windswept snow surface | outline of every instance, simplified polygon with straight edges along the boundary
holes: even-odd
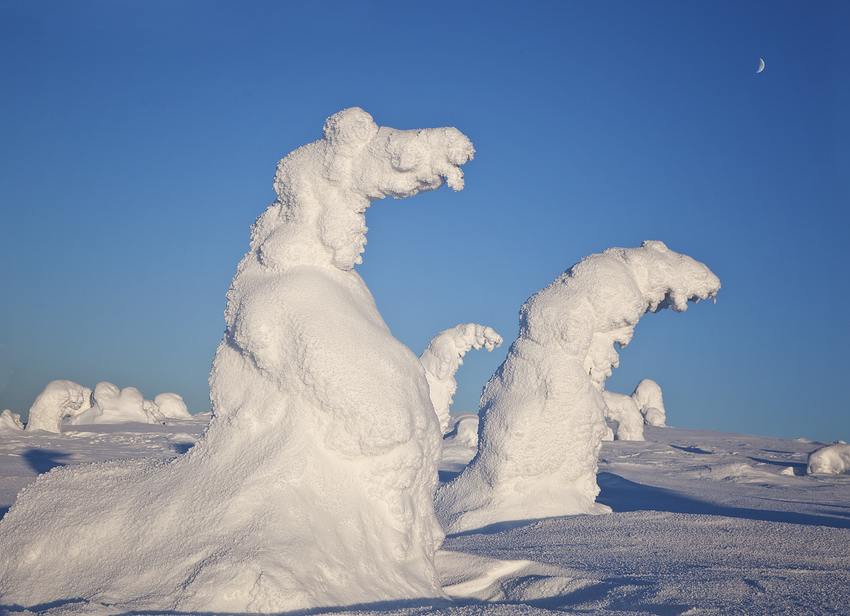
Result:
[[[454,600],[446,605],[403,606],[395,602],[358,606],[357,611],[310,612],[372,616],[470,616],[474,614],[637,616],[742,616],[847,614],[850,603],[850,475],[805,475],[806,459],[824,443],[651,426],[645,428],[645,442],[604,442],[599,459],[599,500],[614,509],[609,515],[554,517],[449,536],[435,561],[445,593]],[[0,433],[0,515],[6,511],[20,490],[53,467],[65,465],[65,472],[95,462],[150,457],[164,462],[190,447],[209,419],[208,415],[162,425],[136,424],[63,427],[63,434],[17,431]],[[126,612],[119,606],[92,601],[68,601],[22,610],[6,605],[0,613],[24,616],[113,616]],[[450,435],[443,448],[455,462],[444,462],[440,474],[450,480],[476,452]],[[180,524],[174,517],[158,517],[148,520],[153,533],[157,524]],[[450,426],[470,421],[471,414],[452,414]],[[76,569],[51,572],[58,580],[80,574]],[[97,515],[87,521],[94,526],[109,525],[109,520]],[[93,546],[102,549],[105,536]]]
[[[214,418],[199,442],[184,455],[168,461],[150,459],[58,468],[26,489],[0,524],[0,596],[3,602],[26,606],[82,600],[112,605],[121,610],[276,612],[394,601],[445,600],[433,559],[444,537],[433,508],[442,436],[420,359],[391,335],[361,277],[353,269],[365,246],[365,211],[375,199],[408,197],[447,184],[458,191],[464,184],[459,166],[473,157],[472,143],[454,127],[402,131],[378,126],[367,112],[352,107],[327,119],[321,139],[292,152],[279,163],[274,183],[278,198],[252,226],[250,250],[239,264],[228,295],[225,335],[214,358],[210,381]]]
[[[594,501],[599,489],[596,482],[597,456],[607,431],[605,416],[609,413],[602,395],[606,379],[620,360],[614,346],[626,347],[641,316],[670,306],[679,313],[687,308],[687,302],[715,297],[721,283],[703,263],[673,251],[659,241],[647,241],[637,248],[612,248],[585,258],[525,302],[520,311],[520,331],[504,362],[483,389],[480,407],[479,453],[461,475],[438,491],[437,511],[446,531],[452,534],[502,522],[559,515],[606,512],[609,508]],[[629,435],[637,438],[638,427]]]

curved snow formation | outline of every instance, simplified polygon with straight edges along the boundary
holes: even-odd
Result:
[[[644,379],[639,382],[631,396],[643,416],[646,425],[662,427],[666,427],[666,412],[664,406],[661,387],[654,381],[649,379]]]
[[[210,380],[214,416],[204,436],[186,453],[168,462],[141,460],[56,468],[25,489],[0,524],[0,603],[27,606],[72,599],[114,604],[124,610],[231,612],[279,612],[387,601],[443,597],[433,558],[444,537],[433,510],[441,436],[424,369],[417,356],[391,335],[361,277],[353,269],[365,245],[364,211],[374,199],[411,196],[447,184],[458,191],[464,184],[459,166],[473,157],[471,141],[454,128],[401,131],[377,126],[368,113],[353,107],[328,118],[321,139],[294,151],[279,163],[275,180],[278,198],[253,225],[250,249],[240,263],[228,294],[225,334],[214,359]]]
[[[605,381],[620,360],[613,345],[626,346],[631,339],[635,325],[643,314],[671,306],[677,312],[686,310],[687,302],[715,297],[720,287],[719,280],[704,264],[670,250],[660,241],[646,241],[638,248],[613,248],[585,258],[525,302],[520,311],[520,332],[503,363],[484,388],[480,405],[479,452],[467,468],[454,480],[439,489],[436,509],[447,533],[456,533],[503,522],[573,514],[604,513],[610,509],[594,501],[599,491],[596,481],[597,459],[606,427],[607,408],[602,393]]]
[[[634,400],[629,396],[604,390],[602,396],[608,410],[607,417],[617,421],[618,425],[614,440],[644,441],[643,429],[644,423],[644,418]]]
[[[807,474],[840,474],[850,470],[850,445],[842,442],[828,445],[813,452],[809,455],[807,467]]]
[[[491,328],[472,323],[465,323],[440,333],[431,340],[428,347],[419,358],[425,369],[432,403],[439,420],[442,434],[447,432],[450,416],[450,408],[457,386],[454,376],[463,362],[462,358],[470,350],[484,348],[490,351],[502,344],[502,338]]]
[[[29,410],[29,415],[26,427],[26,431],[41,430],[57,433],[61,432],[61,423],[66,416],[74,416],[84,412],[91,407],[92,390],[69,380],[55,380],[50,382],[38,396]]]
[[[121,389],[109,382],[100,382],[95,387],[92,397],[93,403],[88,408],[73,415],[64,422],[70,425],[101,424],[115,424],[131,422],[150,423],[161,423],[166,419],[153,401],[145,400],[139,389],[133,387],[128,387]]]
[[[24,424],[21,422],[19,414],[13,413],[8,409],[4,409],[0,415],[0,432],[18,432],[24,430]]]

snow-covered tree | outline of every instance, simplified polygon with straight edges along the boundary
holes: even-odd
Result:
[[[479,453],[457,478],[437,491],[437,512],[447,531],[454,533],[506,521],[572,514],[606,512],[608,508],[594,501],[599,491],[596,481],[597,458],[606,429],[607,408],[602,395],[605,381],[620,360],[613,345],[626,346],[641,315],[670,306],[677,312],[686,310],[687,302],[714,297],[720,287],[719,279],[703,264],[669,249],[660,241],[645,241],[640,248],[613,248],[585,258],[532,297],[520,309],[520,334],[511,346],[506,359],[487,384],[480,403]]]

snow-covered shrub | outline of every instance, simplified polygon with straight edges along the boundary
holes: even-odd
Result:
[[[485,347],[489,352],[502,344],[502,338],[491,328],[471,323],[466,323],[442,332],[432,339],[428,347],[420,357],[429,385],[430,397],[441,426],[441,431],[445,433],[449,424],[450,408],[457,385],[454,375],[463,363],[462,359],[469,350]]]
[[[807,474],[840,474],[850,470],[850,444],[840,442],[834,444],[828,445],[816,450],[809,455],[807,469]]]
[[[644,418],[633,399],[629,396],[612,392],[606,390],[602,392],[603,399],[607,407],[607,416],[618,423],[615,440],[641,441],[645,440],[643,433]]]
[[[79,415],[91,407],[92,390],[69,380],[55,380],[50,382],[38,396],[29,410],[29,415],[26,427],[26,431],[41,430],[52,432],[61,432],[61,423],[65,417]]]
[[[21,422],[19,414],[13,413],[10,410],[6,409],[0,413],[0,432],[6,431],[17,432],[24,429],[24,424]]]
[[[322,138],[291,153],[279,163],[274,182],[278,198],[252,226],[250,249],[240,263],[228,294],[225,334],[214,359],[209,381],[214,416],[205,434],[188,452],[168,462],[138,460],[54,469],[28,488],[0,523],[0,596],[4,603],[25,606],[81,599],[110,604],[111,609],[192,612],[282,612],[367,603],[443,597],[433,558],[444,537],[432,506],[441,446],[440,425],[432,404],[425,370],[417,356],[392,336],[362,278],[353,270],[365,246],[365,211],[375,199],[408,197],[447,184],[458,191],[464,185],[460,166],[474,155],[471,142],[454,128],[403,131],[377,126],[368,113],[354,107],[327,119]]]
[[[191,417],[186,404],[181,396],[175,393],[168,392],[159,394],[155,397],[154,402],[159,411],[165,418],[172,419],[187,419]]]
[[[649,379],[644,379],[639,382],[631,396],[644,418],[646,425],[662,427],[666,427],[666,414],[664,406],[661,387],[654,381]]]
[[[478,432],[479,418],[477,414],[471,413],[457,413],[458,417],[451,426],[445,437],[447,439],[468,447],[477,448],[478,444]]]
[[[83,411],[75,414],[65,421],[70,425],[101,424],[114,424],[131,422],[150,423],[161,423],[165,419],[153,402],[145,399],[139,390],[134,387],[128,387],[121,389],[109,382],[100,382],[96,386],[92,396],[93,402],[90,407]]]
[[[595,503],[597,458],[606,429],[604,418],[607,408],[601,394],[605,381],[619,360],[614,344],[624,347],[632,338],[633,329],[643,314],[671,306],[677,313],[686,309],[687,302],[714,297],[721,284],[705,265],[668,249],[662,242],[648,241],[638,248],[613,248],[585,258],[532,297],[520,309],[520,334],[511,346],[506,359],[484,388],[480,408],[479,452],[462,474],[438,490],[437,512],[447,531],[455,533],[499,522],[570,514],[606,512],[608,508]]]

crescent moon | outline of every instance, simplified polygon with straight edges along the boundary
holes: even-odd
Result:
[[[763,71],[765,67],[765,64],[762,58],[759,58],[759,67],[756,73],[759,73]]]

